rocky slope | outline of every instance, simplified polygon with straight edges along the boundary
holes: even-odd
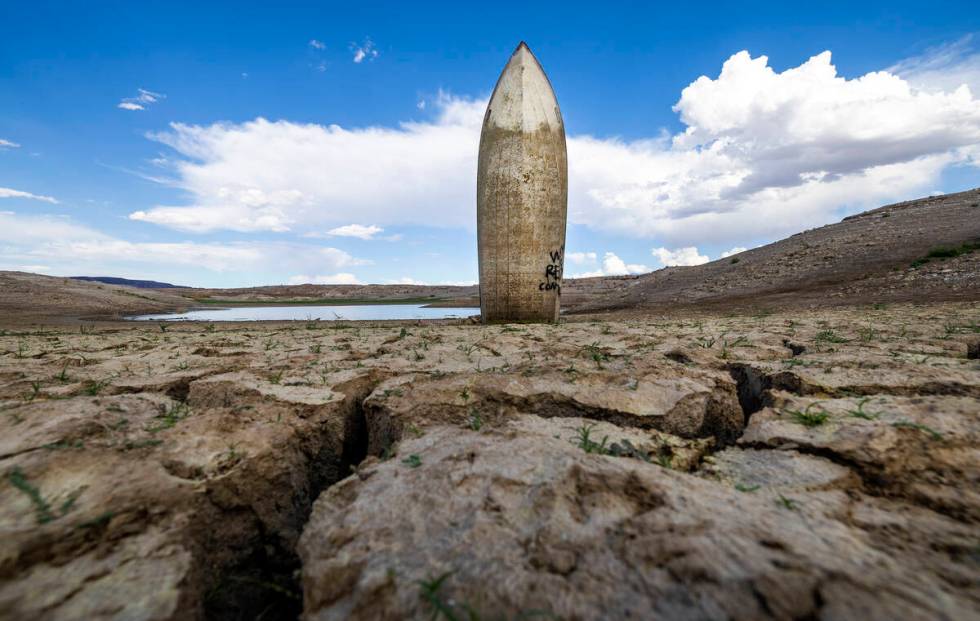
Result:
[[[48,321],[62,322],[87,316],[120,317],[128,314],[162,312],[186,308],[189,303],[187,299],[166,290],[152,290],[21,272],[0,271],[0,322],[37,323]]]
[[[727,311],[734,308],[775,309],[906,301],[976,300],[980,289],[980,188],[971,191],[904,202],[861,213],[834,224],[796,234],[786,239],[696,267],[671,267],[637,277],[596,283],[578,282],[577,287],[602,287],[606,294],[583,297],[575,311],[609,309],[666,311],[693,307]],[[959,256],[942,256],[962,252]]]
[[[969,619],[980,611],[980,343],[980,307],[976,302],[686,318],[649,316],[625,322],[580,321],[554,326],[403,325],[379,326],[323,322],[237,325],[184,324],[37,330],[3,329],[0,346],[0,619],[261,619],[542,618],[581,619],[674,618]]]

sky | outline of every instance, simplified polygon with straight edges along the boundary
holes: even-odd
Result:
[[[715,260],[883,204],[980,186],[980,12],[972,2],[529,3],[47,2],[0,2],[0,269],[59,275],[109,275],[209,287],[313,283],[471,284],[477,282],[476,157],[485,104],[509,54],[524,39],[548,73],[561,107],[568,141],[569,199],[565,276],[628,274]]]

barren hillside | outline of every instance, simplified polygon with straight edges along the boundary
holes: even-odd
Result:
[[[0,271],[0,316],[4,319],[21,318],[34,319],[97,316],[118,316],[137,313],[163,312],[188,306],[188,300],[169,292],[93,282],[21,272]]]
[[[582,309],[674,308],[693,305],[717,309],[747,307],[815,307],[878,302],[963,300],[980,298],[980,238],[980,188],[965,192],[893,204],[849,217],[840,222],[797,234],[783,240],[696,267],[672,267],[623,281],[604,295],[582,300]],[[586,286],[585,280],[570,288],[573,292]],[[594,288],[608,283],[596,282]]]

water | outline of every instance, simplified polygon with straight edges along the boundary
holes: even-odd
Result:
[[[282,306],[264,306],[194,310],[183,313],[152,314],[127,317],[132,320],[243,321],[301,320],[389,320],[463,318],[480,313],[480,309],[471,307],[455,308],[427,308],[422,305],[402,304],[376,304],[376,305]]]

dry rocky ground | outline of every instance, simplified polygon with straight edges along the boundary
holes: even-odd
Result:
[[[310,323],[7,326],[0,339],[0,619],[388,619],[415,618],[474,619],[977,619],[980,606],[980,303],[959,302],[762,314],[646,316],[609,322],[581,320],[557,325],[381,325]]]

